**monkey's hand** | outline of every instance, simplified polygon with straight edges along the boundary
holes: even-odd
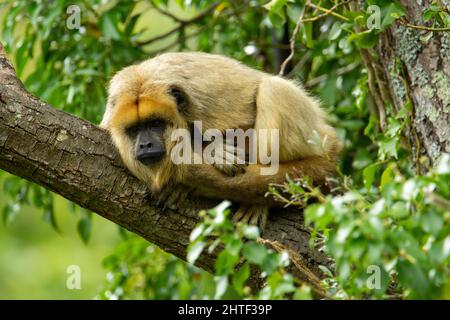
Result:
[[[245,173],[245,168],[247,165],[245,162],[245,156],[240,155],[240,149],[232,145],[224,144],[224,148],[221,156],[216,157],[213,166],[220,171],[226,175],[232,177]]]
[[[240,222],[248,224],[258,226],[263,232],[267,224],[267,222],[269,211],[269,207],[262,205],[249,205],[241,204],[237,212],[233,215],[232,220],[235,223]]]
[[[164,212],[168,209],[175,210],[181,208],[186,207],[186,200],[191,192],[193,192],[194,189],[184,185],[176,184],[169,184],[163,189],[159,195],[157,200],[156,205],[160,210]]]

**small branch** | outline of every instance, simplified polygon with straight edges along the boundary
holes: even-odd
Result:
[[[340,76],[350,72],[354,70],[361,65],[361,61],[358,61],[340,68],[336,70],[335,75]],[[306,82],[305,86],[309,88],[310,88],[324,81],[328,78],[329,74],[323,74]]]
[[[290,40],[290,52],[289,56],[285,59],[280,68],[279,75],[279,76],[283,76],[285,72],[286,67],[293,57],[295,52],[295,43],[298,32],[299,32],[302,21],[306,12],[306,8],[310,3],[311,0],[307,0],[304,7],[303,7],[298,19],[294,30]]]
[[[311,51],[309,49],[302,57],[298,63],[293,67],[291,71],[287,76],[289,78],[294,76],[297,70],[303,67],[310,59],[312,55]]]
[[[292,60],[295,52],[295,43],[298,32],[302,23],[308,23],[316,21],[329,15],[332,15],[349,22],[349,19],[339,14],[335,13],[335,10],[344,5],[349,3],[352,0],[347,0],[336,4],[332,7],[328,9],[318,6],[314,4],[309,0],[307,0],[302,10],[298,19],[290,41],[290,53],[289,55],[282,64],[280,70],[279,75],[283,76],[288,63]],[[308,6],[319,10],[324,12],[324,13],[314,17],[308,18],[304,18],[305,13]]]
[[[260,238],[259,237],[258,242],[263,244],[267,246],[268,245],[273,248],[276,252],[280,253],[284,251],[288,254],[289,258],[301,279],[303,283],[308,284],[311,288],[317,297],[322,299],[327,297],[326,291],[322,288],[321,283],[319,277],[309,270],[302,257],[297,253],[288,248],[277,241],[272,241]]]
[[[407,27],[420,30],[436,32],[446,32],[450,31],[450,27],[445,27],[439,28],[423,26],[418,25],[414,25],[408,22],[404,19],[401,18],[397,21],[401,24]]]
[[[137,46],[145,46],[155,42],[163,39],[179,31],[184,28],[188,25],[193,24],[201,20],[210,14],[218,5],[218,3],[214,3],[209,6],[206,10],[194,17],[190,19],[185,20],[178,18],[174,16],[170,13],[165,10],[163,14],[172,16],[171,17],[175,20],[180,24],[176,27],[163,34],[147,40],[137,42]],[[156,9],[162,13],[160,10]]]
[[[166,51],[174,47],[181,42],[189,39],[198,35],[206,29],[203,27],[202,27],[188,35],[184,35],[184,36],[178,38],[173,42],[160,49],[153,51],[147,53],[151,56],[152,56]]]
[[[349,19],[335,12],[335,10],[344,5],[350,2],[352,0],[347,0],[340,3],[338,3],[332,7],[328,9],[319,6],[309,2],[309,6],[313,8],[325,12],[322,14],[314,17],[308,18],[303,20],[304,23],[313,22],[323,18],[329,15],[332,15],[345,21],[349,21]]]
[[[186,23],[187,22],[183,19],[179,18],[170,12],[163,9],[156,5],[154,5],[153,8],[161,14],[166,16],[179,23],[182,24]]]

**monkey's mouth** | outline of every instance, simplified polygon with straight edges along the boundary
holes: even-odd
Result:
[[[150,152],[139,154],[136,156],[136,160],[137,160],[141,163],[147,166],[153,165],[159,163],[163,158],[165,153],[162,149],[161,151],[154,152]]]

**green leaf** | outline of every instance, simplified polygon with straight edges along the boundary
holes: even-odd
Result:
[[[3,222],[6,226],[7,225],[14,220],[20,210],[20,205],[17,203],[12,203],[14,204],[9,204],[4,207],[3,210]]]
[[[385,138],[380,139],[379,144],[379,155],[381,160],[384,160],[389,158],[393,158],[398,159],[398,155],[397,151],[398,141],[397,137],[393,138],[383,137]]]
[[[245,244],[244,243],[243,249],[242,251],[245,258],[252,263],[253,263],[260,266],[262,265],[267,255],[267,249],[264,245],[257,243],[253,242],[249,242]]]
[[[370,165],[363,170],[363,175],[364,185],[367,190],[370,191],[371,187],[372,187],[376,172],[379,165],[377,164],[374,164]]]
[[[89,241],[91,234],[92,227],[92,223],[90,215],[86,215],[85,217],[81,218],[78,222],[77,226],[77,230],[81,238],[86,245]]]
[[[267,275],[271,275],[280,265],[279,266],[280,260],[278,254],[274,252],[266,252],[266,255],[261,265],[261,268],[263,272]]]
[[[383,189],[385,185],[393,181],[395,177],[395,175],[390,165],[383,171],[383,172],[381,176],[380,188]]]
[[[378,34],[373,30],[368,30],[363,32],[357,33],[355,33],[349,36],[348,40],[349,42],[353,42],[360,48],[369,49],[371,48],[378,43]]]
[[[244,236],[248,239],[255,240],[260,236],[259,228],[255,226],[244,226],[243,232]]]
[[[430,41],[434,34],[435,33],[431,31],[429,32],[428,32],[420,36],[420,41],[424,43],[428,43]]]
[[[286,17],[284,13],[284,8],[290,0],[271,0],[270,2],[264,5],[264,8],[268,10],[269,14],[268,15],[270,21],[274,27],[280,27],[285,23],[286,19]]]
[[[238,255],[231,254],[228,250],[223,250],[219,255],[215,263],[216,274],[219,275],[225,275],[229,274],[233,271],[235,266],[239,259]]]
[[[250,275],[250,266],[248,262],[245,262],[239,269],[234,276],[232,280],[232,281],[233,286],[237,292],[241,295],[243,294],[243,290],[245,283],[249,277]]]
[[[314,48],[314,44],[315,44],[314,40],[313,31],[313,25],[314,24],[309,23],[305,24],[301,27],[302,33],[301,32],[303,40],[306,45],[307,48],[312,49]]]
[[[436,8],[437,7],[433,6],[424,11],[423,16],[422,16],[424,21],[427,22],[431,20],[438,15],[439,10],[436,11]]]
[[[409,216],[409,210],[405,203],[403,202],[395,202],[389,209],[390,214],[395,218],[398,219],[404,219]]]
[[[398,263],[398,277],[401,284],[406,288],[412,289],[411,293],[414,298],[424,298],[430,295],[431,287],[426,275],[422,269],[418,265],[402,259]]]
[[[340,122],[340,126],[344,128],[348,129],[352,131],[355,131],[365,126],[365,122],[361,120],[353,119],[351,120],[344,120]]]
[[[271,0],[271,1],[264,5],[262,6],[266,9],[271,13],[279,14],[279,15],[283,13],[283,9],[287,4],[289,1],[293,1],[291,0]]]
[[[120,22],[118,15],[113,11],[107,11],[100,17],[99,22],[99,27],[104,36],[111,39],[118,40],[120,39],[120,33],[118,28],[119,20]]]
[[[373,159],[371,155],[367,149],[363,148],[359,149],[358,149],[353,161],[352,166],[355,170],[361,170],[366,167],[370,165],[373,161]]]
[[[435,167],[434,172],[441,175],[446,175],[450,174],[450,154],[446,153],[444,153],[440,158],[438,161],[438,162]]]
[[[194,242],[196,240],[201,236],[204,230],[204,224],[201,224],[192,230],[192,231],[189,238],[190,242]]]
[[[228,277],[226,276],[216,276],[214,278],[216,285],[216,291],[214,297],[214,299],[220,299],[225,293],[228,287]]]
[[[44,209],[43,214],[43,216],[42,217],[44,221],[50,225],[53,229],[59,233],[60,231],[60,230],[57,223],[53,208],[49,206],[48,206]]]
[[[187,260],[189,263],[194,264],[202,252],[205,246],[205,244],[203,241],[199,241],[190,245],[188,249]]]
[[[294,294],[293,299],[296,300],[312,300],[313,298],[312,291],[310,287],[306,285],[302,285],[301,287],[297,288]]]
[[[396,1],[392,3],[391,3],[383,13],[384,19],[382,20],[381,29],[383,31],[387,29],[393,22],[399,18],[405,16],[406,12],[402,5]]]
[[[328,39],[332,41],[337,39],[340,35],[342,32],[342,26],[340,22],[338,21],[336,21],[333,25],[328,35]]]
[[[425,232],[430,233],[434,235],[437,235],[441,230],[444,224],[443,217],[440,215],[434,212],[425,212],[421,218],[421,224],[422,228]]]

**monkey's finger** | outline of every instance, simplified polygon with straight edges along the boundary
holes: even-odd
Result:
[[[253,225],[260,227],[263,222],[264,218],[266,215],[266,207],[262,206],[255,206],[251,207],[250,211],[252,215],[250,222]]]
[[[264,208],[264,211],[261,216],[260,223],[260,227],[261,231],[264,231],[266,227],[268,219],[268,208]]]
[[[166,211],[167,207],[167,195],[163,194],[161,194],[157,201],[156,206],[158,208],[162,211]]]
[[[251,216],[252,218],[252,213],[247,211],[240,220],[240,222],[248,225],[252,224],[250,222]]]
[[[244,216],[247,210],[247,206],[245,206],[241,205],[238,210],[233,216],[232,218],[232,222],[235,223],[240,222],[241,220]]]
[[[161,206],[166,202],[168,197],[171,195],[173,190],[172,189],[170,186],[167,186],[161,191],[158,197],[157,206]]]
[[[180,205],[184,205],[188,196],[189,196],[192,190],[190,188],[186,188],[188,189],[182,191],[180,195],[178,200]]]
[[[172,209],[174,209],[178,208],[182,206],[182,203],[186,197],[186,189],[182,187],[176,187],[173,191],[171,195],[167,198],[166,202],[168,206]]]
[[[258,212],[253,212],[249,213],[249,224],[254,226],[258,226],[258,223],[260,216]]]

